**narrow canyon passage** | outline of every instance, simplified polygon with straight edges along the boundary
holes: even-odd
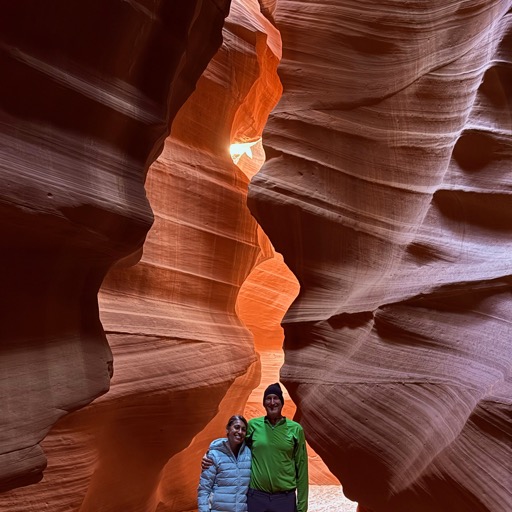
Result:
[[[512,172],[512,0],[108,0],[71,3],[60,0],[3,1],[0,36],[0,221],[2,298],[0,340],[0,512],[192,512],[196,509],[200,461],[211,440],[224,434],[226,419],[235,413],[260,416],[262,389],[279,378],[287,389],[285,415],[298,417],[310,443],[311,512],[353,511],[357,500],[363,512],[510,512],[512,508]]]
[[[270,384],[280,380],[280,370],[284,362],[283,342],[284,336],[281,322],[287,310],[299,292],[299,283],[284,261],[282,255],[277,254],[267,239],[264,244],[270,247],[267,258],[256,265],[242,285],[237,299],[236,308],[238,316],[253,335],[255,348],[260,360],[261,368],[261,378],[260,383],[249,396],[244,411],[245,418],[252,418],[265,415],[262,399],[265,388]],[[332,474],[312,448],[308,444],[309,466],[309,484],[318,488],[311,489],[310,504],[310,512],[333,510],[340,512],[348,512],[356,509],[356,505],[344,497],[338,479]],[[231,153],[235,164],[251,179],[259,170],[264,163],[263,141],[259,139],[251,143],[236,143],[231,146]],[[297,408],[283,385],[285,400],[283,414],[292,420]],[[262,231],[259,235],[260,243],[267,238]],[[328,409],[328,404],[320,403],[319,407]]]

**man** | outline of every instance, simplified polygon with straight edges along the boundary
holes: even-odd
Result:
[[[283,393],[279,384],[275,383],[267,387],[264,393],[263,404],[267,413],[265,417],[254,418],[248,422],[247,443],[251,448],[252,454],[251,476],[248,494],[248,512],[303,512],[307,512],[308,504],[308,461],[304,433],[302,427],[297,423],[281,415],[284,403]],[[297,490],[297,498],[294,491]]]
[[[275,383],[267,387],[264,393],[263,402],[266,412],[266,416],[252,419],[248,423],[246,441],[252,452],[251,478],[247,498],[248,512],[307,512],[308,506],[308,462],[304,432],[299,424],[281,415],[284,402],[282,390],[279,384]],[[203,457],[203,468],[207,465],[206,461]]]

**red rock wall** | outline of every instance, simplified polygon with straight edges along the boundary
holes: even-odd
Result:
[[[280,374],[298,408],[310,442],[340,480],[348,497],[376,512],[504,512],[512,509],[511,376],[511,215],[510,179],[511,147],[511,1],[362,2],[338,1],[325,3],[278,0],[275,19],[283,38],[283,59],[280,70],[284,93],[263,134],[269,160],[250,185],[249,206],[299,281],[302,290],[284,318],[286,361]]]
[[[166,141],[162,153],[147,175],[146,192],[156,219],[144,245],[144,253],[136,266],[130,257],[118,263],[104,279],[99,297],[100,317],[113,353],[115,370],[109,393],[60,421],[42,443],[50,461],[42,483],[0,495],[0,510],[39,511],[43,501],[54,511],[75,510],[82,512],[114,511],[147,512],[181,511],[195,508],[200,458],[213,438],[223,435],[226,421],[232,414],[242,412],[249,393],[258,385],[261,370],[254,349],[253,336],[237,316],[236,303],[240,288],[255,265],[271,255],[271,249],[246,206],[249,177],[232,163],[229,148],[230,142],[258,139],[281,90],[276,70],[280,54],[280,41],[276,29],[260,14],[258,2],[235,2],[223,33],[224,43],[197,84],[197,88],[173,122],[172,134]]]
[[[81,407],[108,390],[112,371],[112,355],[98,316],[97,292],[107,271],[116,262],[141,249],[153,218],[143,186],[147,169],[161,151],[172,118],[193,89],[198,78],[221,43],[221,28],[229,6],[229,1],[152,2],[92,1],[80,4],[60,1],[33,2],[2,2],[0,55],[2,74],[0,82],[0,171],[2,175],[0,210],[2,297],[0,416],[0,486],[3,490],[39,480],[46,461],[39,444],[57,419]]]

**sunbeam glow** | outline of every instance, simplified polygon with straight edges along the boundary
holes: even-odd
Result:
[[[235,164],[239,164],[238,163],[240,159],[245,153],[249,158],[253,158],[251,147],[258,143],[260,139],[257,140],[252,142],[242,143],[234,143],[230,145],[230,152],[232,159]]]

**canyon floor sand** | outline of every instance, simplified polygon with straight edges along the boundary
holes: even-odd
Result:
[[[330,485],[314,485],[309,487],[309,512],[355,512],[357,507],[357,503],[351,501],[343,495],[342,489],[340,486]]]

